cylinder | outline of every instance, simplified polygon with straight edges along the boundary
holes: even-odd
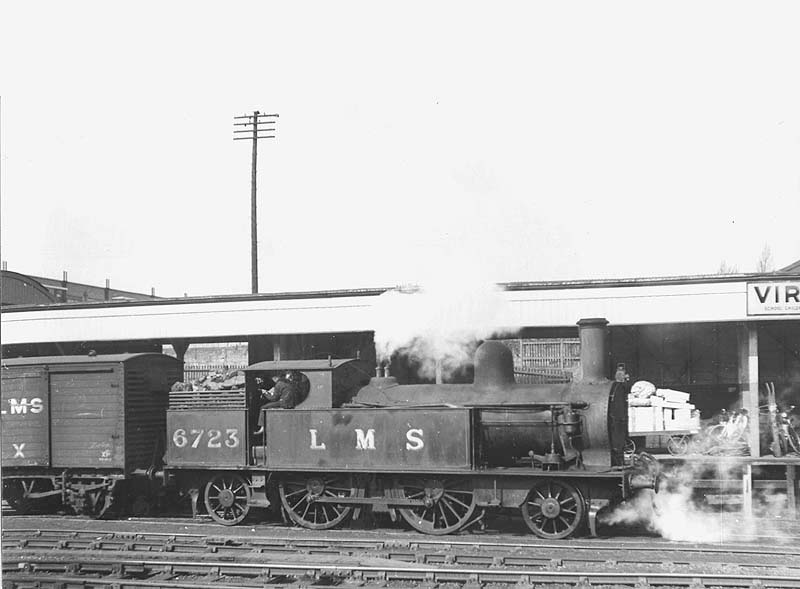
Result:
[[[578,321],[581,350],[580,357],[583,382],[598,382],[607,380],[607,329],[608,321],[603,318],[586,318]]]

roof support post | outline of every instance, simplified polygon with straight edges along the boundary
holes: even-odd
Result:
[[[190,342],[186,340],[180,339],[175,339],[170,342],[176,354],[177,359],[182,363],[184,362],[184,358],[189,346],[190,346]]]
[[[755,322],[741,323],[738,328],[738,339],[739,379],[742,408],[747,410],[749,419],[748,442],[751,456],[760,456],[758,399],[759,391],[758,327]]]

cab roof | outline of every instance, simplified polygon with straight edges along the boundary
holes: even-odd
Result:
[[[334,370],[348,363],[358,361],[354,359],[315,359],[313,360],[294,360],[272,361],[264,361],[251,365],[243,370],[248,371],[278,371],[287,370],[310,371],[323,371]]]

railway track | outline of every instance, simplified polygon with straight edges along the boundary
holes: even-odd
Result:
[[[674,566],[689,566],[695,564],[735,565],[742,567],[787,567],[800,575],[800,546],[782,546],[777,554],[764,554],[764,546],[740,545],[711,546],[657,542],[593,541],[546,542],[533,539],[523,542],[511,542],[485,538],[479,540],[461,539],[354,539],[341,534],[306,537],[271,533],[267,536],[250,537],[232,536],[228,537],[154,532],[136,533],[102,530],[74,530],[6,529],[2,535],[2,550],[50,551],[151,552],[178,554],[213,554],[229,556],[260,554],[290,554],[350,556],[369,555],[389,560],[425,564],[487,565],[496,566],[567,566],[571,564],[662,564],[666,562]]]
[[[277,535],[269,538],[209,537],[196,534],[129,533],[77,530],[16,530],[3,531],[3,575],[11,588],[87,582],[92,586],[138,587],[225,586],[226,581],[241,586],[356,583],[361,584],[423,583],[427,584],[453,583],[464,585],[576,583],[586,585],[684,586],[755,587],[800,587],[800,547],[784,546],[779,554],[764,554],[764,546],[687,546],[658,542],[651,544],[624,542],[611,545],[590,541],[557,543],[416,539],[403,540],[357,539],[334,534],[309,539]]]
[[[65,563],[52,558],[33,562],[10,556],[3,559],[4,586],[11,588],[57,586],[72,583],[95,587],[224,587],[303,586],[309,584],[331,585],[347,582],[356,584],[421,583],[429,588],[433,584],[458,584],[473,587],[498,584],[522,587],[543,584],[576,584],[580,587],[614,585],[634,586],[640,589],[651,586],[713,587],[800,587],[800,577],[793,574],[743,574],[655,572],[647,571],[554,571],[518,568],[512,569],[499,569],[468,567],[422,567],[372,566],[324,563],[282,563],[278,562],[238,563],[216,560],[193,561],[171,560],[82,559]]]

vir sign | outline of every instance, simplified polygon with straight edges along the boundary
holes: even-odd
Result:
[[[776,281],[752,282],[747,284],[747,315],[800,315],[800,280]]]

